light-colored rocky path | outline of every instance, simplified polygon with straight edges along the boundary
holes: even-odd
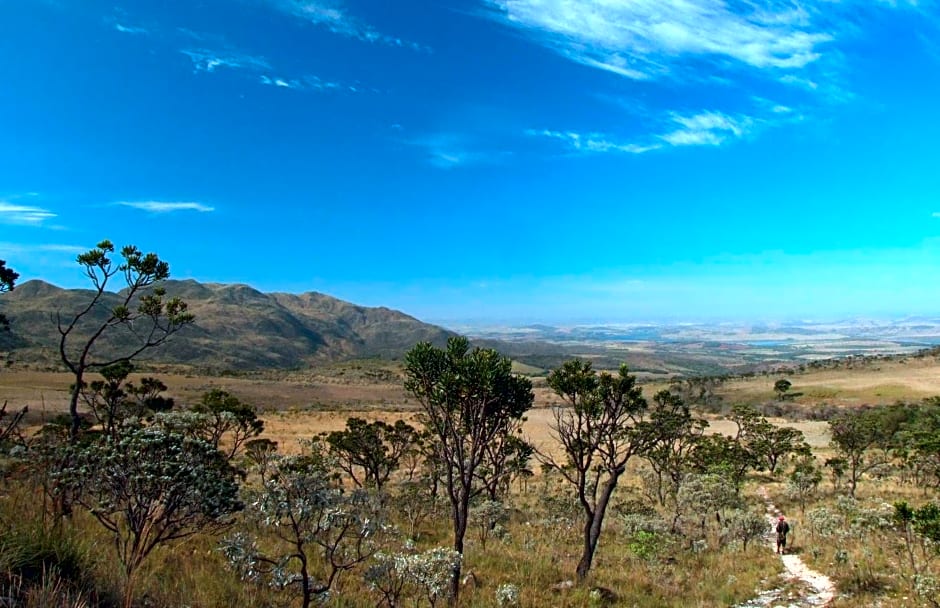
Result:
[[[781,559],[786,571],[785,575],[788,579],[801,581],[812,591],[803,597],[781,599],[782,590],[776,589],[765,592],[747,603],[743,604],[740,608],[748,608],[766,606],[784,606],[797,608],[826,606],[830,604],[836,595],[835,586],[830,578],[809,568],[797,554],[782,554]],[[776,535],[773,531],[780,512],[772,503],[765,488],[761,487],[758,492],[768,506],[766,515],[770,530],[767,537],[767,542],[772,550],[776,550]]]

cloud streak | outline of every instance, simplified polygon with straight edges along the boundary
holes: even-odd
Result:
[[[4,252],[22,255],[41,253],[64,253],[72,255],[76,255],[87,251],[89,247],[76,245],[56,244],[30,244],[6,242],[0,242],[0,247]]]
[[[471,137],[458,133],[442,132],[427,135],[405,141],[409,145],[422,149],[426,152],[426,159],[429,164],[440,169],[452,169],[474,165],[489,164],[496,164],[511,156],[511,152],[504,150],[496,150],[483,147]]]
[[[417,51],[430,51],[428,47],[377,31],[373,26],[349,14],[345,9],[344,3],[340,0],[268,0],[271,5],[282,12],[301,19],[317,26],[323,27],[336,34],[370,43],[374,43],[397,47],[408,48]]]
[[[662,133],[648,136],[641,142],[623,142],[610,135],[595,132],[581,133],[574,131],[539,130],[529,129],[525,134],[531,137],[542,137],[562,143],[569,151],[584,154],[618,153],[641,154],[667,147],[694,146],[704,145],[717,146],[748,136],[759,121],[752,117],[743,115],[731,116],[715,111],[703,111],[693,114],[671,113]]]
[[[196,71],[213,72],[219,68],[236,69],[244,69],[252,71],[270,70],[271,66],[265,58],[231,51],[217,51],[204,48],[198,49],[184,49],[179,51],[190,58]]]
[[[706,145],[718,146],[727,141],[741,138],[749,132],[754,122],[751,117],[731,117],[720,112],[707,111],[691,115],[672,115],[672,121],[680,127],[659,137],[663,140],[673,146]]]
[[[43,208],[35,206],[18,204],[0,200],[0,223],[9,224],[38,226],[42,224],[47,220],[57,217],[55,213]]]
[[[136,26],[132,26],[124,25],[118,22],[115,22],[114,25],[115,30],[122,33],[138,35],[149,34],[150,32],[145,28]]]
[[[196,202],[174,202],[152,201],[120,201],[115,204],[142,210],[153,213],[166,213],[182,211],[212,212],[215,208]]]
[[[608,0],[484,0],[490,16],[530,36],[535,40],[576,62],[634,79],[653,79],[669,74],[681,60],[696,57],[728,61],[753,68],[785,70],[799,69],[818,60],[825,45],[833,39],[832,33],[815,29],[810,11],[789,1],[769,0],[750,2],[727,2],[723,0],[632,0],[628,2],[612,2]]]
[[[540,130],[529,130],[525,133],[530,136],[542,137],[560,141],[572,151],[587,153],[619,153],[640,154],[660,148],[661,144],[656,143],[642,144],[618,142],[608,135],[597,133],[580,133],[573,131],[556,131],[544,129]]]

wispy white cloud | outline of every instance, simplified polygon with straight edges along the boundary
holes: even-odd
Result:
[[[262,84],[281,88],[297,90],[318,91],[338,91],[356,93],[361,91],[361,88],[355,85],[344,84],[337,82],[324,80],[315,76],[305,76],[298,78],[285,78],[263,74],[259,77]]]
[[[789,1],[769,0],[750,2],[734,2],[722,0],[632,0],[626,3],[607,0],[484,0],[491,16],[532,36],[535,40],[580,63],[636,79],[655,78],[670,73],[678,62],[691,56],[728,60],[757,69],[797,69],[819,60],[825,44],[833,39],[832,33],[815,29],[810,13],[800,5]]]
[[[661,144],[656,143],[642,144],[618,142],[611,137],[600,133],[581,133],[573,131],[557,131],[544,129],[542,130],[529,130],[525,133],[530,136],[543,137],[560,141],[568,148],[573,151],[585,153],[619,153],[640,154],[660,148]]]
[[[217,50],[206,48],[182,49],[181,53],[189,57],[197,72],[213,73],[220,69],[228,69],[240,71],[255,75],[261,84],[287,89],[310,91],[330,91],[359,92],[360,87],[322,79],[316,76],[308,75],[297,77],[280,76],[272,74],[274,68],[266,58],[229,49]],[[194,32],[186,32],[188,37],[202,36]]]
[[[90,248],[85,246],[62,244],[30,244],[6,242],[0,242],[0,249],[9,254],[25,255],[39,253],[63,253],[72,255],[76,255],[86,251]]]
[[[41,207],[16,203],[0,200],[0,223],[10,224],[38,226],[51,219],[57,217],[55,213]]]
[[[137,26],[131,26],[122,24],[118,22],[114,22],[114,27],[118,32],[130,34],[148,34],[150,31],[145,28]]]
[[[154,213],[166,213],[178,211],[212,212],[215,208],[196,202],[175,202],[153,201],[120,201],[115,204],[134,208]]]
[[[267,0],[271,5],[283,12],[305,20],[315,25],[323,27],[336,34],[361,40],[366,42],[406,48],[418,51],[430,51],[428,47],[377,31],[373,26],[348,13],[342,0]]]
[[[594,153],[618,153],[641,154],[669,146],[711,145],[716,146],[745,137],[753,128],[758,121],[752,117],[741,115],[733,117],[716,111],[704,111],[690,115],[675,113],[670,114],[663,132],[659,134],[645,135],[641,141],[628,142],[618,141],[616,137],[600,133],[581,133],[574,131],[560,131],[544,129],[525,131],[528,136],[542,137],[558,141],[564,144],[569,151],[587,154]]]
[[[753,119],[747,116],[731,117],[720,112],[707,111],[691,115],[673,114],[672,119],[673,123],[677,124],[678,128],[660,136],[662,140],[674,146],[703,145],[710,145],[717,146],[729,140],[741,138],[749,132],[753,124]]]
[[[843,102],[852,98],[838,83],[844,59],[836,45],[842,40],[859,35],[858,16],[860,7],[888,10],[911,10],[921,12],[929,20],[929,7],[937,6],[934,0],[744,0],[480,0],[483,14],[520,32],[539,43],[576,62],[636,80],[654,80],[666,77],[686,82],[740,83],[757,74],[813,92],[828,102]]]
[[[425,150],[427,162],[435,167],[443,169],[451,169],[474,165],[499,163],[507,159],[512,153],[506,150],[496,150],[482,145],[473,138],[459,133],[442,133],[430,134],[405,141],[406,144]]]
[[[265,58],[227,50],[213,50],[203,48],[199,49],[184,49],[179,51],[190,58],[196,71],[214,72],[217,68],[244,69],[252,71],[270,70],[271,66]]]

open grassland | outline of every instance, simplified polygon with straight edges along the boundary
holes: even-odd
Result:
[[[878,359],[852,364],[844,363],[837,369],[830,369],[798,371],[788,374],[773,374],[727,380],[721,387],[720,393],[729,403],[757,403],[775,400],[773,386],[776,379],[786,378],[792,382],[791,393],[802,393],[794,399],[794,403],[805,405],[831,404],[838,406],[850,406],[864,404],[890,404],[900,400],[915,400],[940,394],[940,363],[934,356]]]
[[[508,514],[497,535],[476,520],[471,524],[463,570],[474,575],[461,590],[461,607],[496,607],[496,589],[507,582],[520,587],[520,606],[620,606],[625,607],[806,606],[807,592],[799,582],[780,580],[781,563],[761,541],[745,548],[723,536],[714,512],[685,512],[679,520],[684,535],[639,535],[628,527],[631,506],[646,500],[640,458],[631,462],[615,497],[588,584],[557,592],[552,586],[572,578],[581,547],[579,512],[556,475],[545,475],[533,461],[533,479],[514,485],[507,500]],[[794,528],[790,546],[810,567],[833,578],[839,590],[832,608],[855,606],[928,606],[922,581],[940,579],[940,559],[917,561],[918,580],[905,557],[903,539],[890,524],[890,503],[902,498],[918,505],[937,494],[893,475],[865,475],[859,486],[857,503],[845,500],[845,488],[824,469],[824,480],[802,510],[788,487],[789,462],[774,475],[753,473],[741,491],[750,509],[762,510],[761,488],[787,513]],[[417,425],[418,406],[403,389],[400,366],[376,361],[335,365],[309,371],[234,377],[151,373],[169,385],[168,394],[183,406],[197,402],[202,394],[218,387],[257,407],[265,426],[264,437],[277,442],[283,453],[298,454],[301,440],[343,428],[350,416],[389,422],[404,420]],[[78,585],[67,592],[82,595],[96,606],[114,606],[121,587],[120,567],[112,553],[112,540],[86,512],[78,512],[63,526],[50,533],[42,492],[15,471],[0,484],[0,525],[5,531],[0,548],[0,561],[37,553],[36,543],[54,545],[66,565],[75,564]],[[723,410],[734,403],[777,404],[773,383],[784,376],[792,382],[795,409],[826,405],[844,408],[940,395],[940,365],[933,357],[874,361],[863,365],[727,380],[718,389]],[[141,573],[138,606],[211,608],[218,606],[297,606],[296,596],[241,581],[227,568],[216,537],[201,534],[156,551]],[[65,411],[71,378],[68,374],[11,369],[0,372],[0,403],[30,407],[32,428]],[[527,414],[522,434],[542,453],[559,455],[552,427],[558,398],[548,390],[542,377],[535,377],[536,404]],[[326,605],[334,606],[377,606],[379,597],[363,582],[364,566],[343,574]],[[449,512],[443,503],[434,503],[415,530],[419,550],[450,544]],[[771,418],[772,422],[801,430],[820,465],[833,454],[826,421]],[[733,436],[738,428],[720,412],[705,414],[709,432]],[[385,511],[398,530],[408,529],[407,513],[393,493]],[[65,602],[52,589],[29,605],[77,608],[83,604]],[[766,590],[778,593],[780,604],[744,604]],[[400,550],[403,538],[389,536],[380,540],[388,551]],[[614,593],[602,601],[592,597],[592,587]],[[643,384],[648,399],[666,384]],[[657,506],[664,521],[671,521],[670,508]],[[831,515],[824,530],[819,509]],[[535,373],[539,370],[518,368],[519,373]]]

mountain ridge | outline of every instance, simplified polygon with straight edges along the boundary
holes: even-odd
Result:
[[[444,328],[423,322],[408,314],[385,307],[364,307],[315,291],[294,294],[281,292],[263,292],[243,283],[202,283],[193,279],[163,281],[162,285],[170,297],[178,296],[187,302],[196,319],[193,325],[182,330],[163,346],[148,353],[148,361],[235,370],[298,368],[318,362],[359,358],[399,358],[417,342],[426,341],[442,346],[454,333]],[[57,349],[58,337],[54,320],[58,310],[67,319],[91,298],[94,292],[87,289],[65,289],[41,280],[29,280],[0,297],[0,310],[13,320],[11,332],[0,338],[0,348],[10,351],[14,358],[38,361],[50,359],[50,350]],[[102,308],[95,313],[101,319],[118,300],[121,292],[106,292]],[[120,345],[108,336],[112,347]]]

